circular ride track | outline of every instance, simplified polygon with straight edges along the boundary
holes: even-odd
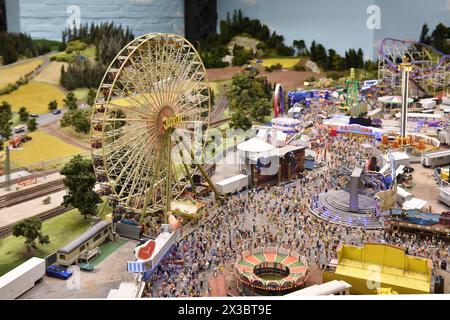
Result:
[[[205,68],[195,48],[185,38],[172,34],[148,34],[135,39],[125,46],[110,65],[98,90],[91,120],[91,149],[97,179],[113,194],[109,197],[111,201],[142,217],[164,211],[169,212],[171,201],[181,195],[186,187],[186,180],[181,178],[189,175],[190,165],[175,164],[173,156],[175,147],[187,144],[173,138],[174,131],[191,134],[193,128],[204,128],[209,124],[210,106],[210,98]],[[202,154],[204,145],[202,141],[190,143],[189,149],[191,159],[194,155]]]
[[[235,265],[236,274],[246,294],[273,295],[282,295],[303,288],[308,274],[308,264],[304,258],[300,257],[298,253],[280,248],[257,248],[250,251],[243,252],[236,262]]]

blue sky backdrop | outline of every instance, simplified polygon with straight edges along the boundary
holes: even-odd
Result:
[[[218,0],[218,7],[219,19],[225,19],[227,12],[231,12],[236,9],[242,9],[243,13],[251,18],[257,18],[280,34],[284,35],[286,44],[291,45],[294,39],[304,39],[308,45],[314,40],[323,44],[327,48],[333,48],[342,54],[349,48],[362,48],[367,58],[376,58],[379,41],[385,37],[418,40],[422,26],[426,22],[432,30],[438,22],[450,25],[450,0],[276,0]],[[367,25],[368,14],[367,8],[374,4],[379,6],[381,11],[381,30],[368,30]]]

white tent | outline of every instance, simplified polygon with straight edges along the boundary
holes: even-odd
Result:
[[[263,129],[259,129],[257,136],[260,140],[265,142],[269,144],[273,143],[273,138],[275,135],[276,139],[276,144],[281,146],[285,144],[286,144],[287,134],[282,131],[278,130]]]
[[[239,151],[253,153],[267,152],[275,148],[274,147],[274,146],[270,144],[265,142],[258,138],[252,138],[238,145],[237,148]]]
[[[379,101],[386,104],[401,104],[402,102],[402,97],[400,96],[382,96],[384,97],[379,97],[378,100]],[[414,100],[411,98],[409,98],[408,103],[412,103]]]

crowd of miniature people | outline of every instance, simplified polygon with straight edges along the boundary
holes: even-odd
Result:
[[[320,192],[338,187],[338,180],[333,179],[333,173],[342,166],[352,168],[365,158],[358,152],[361,141],[359,138],[340,135],[332,137],[323,129],[318,129],[319,137],[315,152],[317,161],[327,164],[319,169],[312,171],[285,185],[265,187],[261,189],[242,192],[227,198],[223,205],[215,205],[212,199],[208,200],[209,220],[199,225],[197,229],[178,243],[164,259],[153,274],[145,295],[157,297],[187,297],[208,296],[210,289],[208,283],[209,276],[226,268],[230,270],[243,251],[259,247],[283,247],[297,252],[308,261],[309,265],[322,270],[331,259],[336,259],[336,249],[340,244],[361,245],[365,242],[382,242],[404,247],[408,254],[431,258],[436,266],[443,259],[448,259],[449,253],[448,245],[434,238],[421,239],[407,234],[382,230],[366,230],[362,228],[354,228],[328,223],[310,214],[308,208]],[[316,126],[321,120],[314,120]]]

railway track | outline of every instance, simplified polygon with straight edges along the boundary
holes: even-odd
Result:
[[[21,181],[32,179],[36,179],[59,172],[59,170],[57,169],[55,170],[40,172],[33,173],[27,176],[22,177],[13,179],[11,179],[10,184],[11,185],[16,184]],[[5,187],[6,183],[7,182],[3,181],[1,182],[0,183],[0,188],[1,188]],[[17,171],[19,170],[14,170]]]
[[[44,221],[54,217],[63,213],[67,212],[71,208],[66,208],[62,206],[57,207],[41,213],[39,215],[33,216],[38,218],[42,221]],[[13,228],[13,227],[16,223],[7,226],[1,227],[0,228],[0,239],[8,236],[12,234]]]
[[[51,194],[63,190],[65,187],[61,179],[57,180],[51,181],[50,182],[14,192],[0,196],[0,208],[10,207],[30,200]]]
[[[227,123],[231,120],[230,116],[229,118],[226,118],[221,120],[215,121],[210,123],[210,127],[218,127],[222,125],[223,124]]]

